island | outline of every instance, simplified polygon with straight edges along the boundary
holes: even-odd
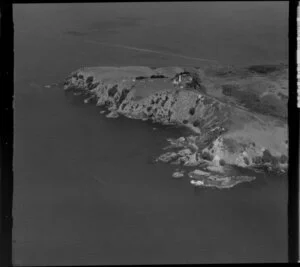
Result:
[[[183,167],[195,168],[189,174],[191,184],[197,187],[207,187],[228,188],[245,181],[252,181],[256,177],[240,176],[227,176],[228,170],[234,166],[256,170],[280,173],[286,173],[288,165],[288,139],[287,116],[288,88],[288,67],[285,63],[274,65],[258,65],[242,67],[212,65],[205,67],[163,67],[159,68],[142,66],[110,67],[87,67],[76,70],[67,77],[64,83],[64,90],[79,95],[84,95],[86,103],[92,101],[97,105],[105,107],[109,112],[106,116],[110,118],[116,118],[121,115],[132,119],[149,120],[166,125],[174,125],[189,128],[189,134],[176,139],[168,139],[169,145],[164,148],[165,153],[157,157],[156,161]],[[173,174],[173,178],[179,178],[184,176],[184,169]]]

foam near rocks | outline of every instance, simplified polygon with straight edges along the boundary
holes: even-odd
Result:
[[[220,189],[228,189],[233,187],[240,183],[249,182],[250,182],[256,179],[255,177],[249,176],[209,176],[209,177],[201,179],[202,180],[191,180],[190,182],[193,186],[198,187],[214,187]]]

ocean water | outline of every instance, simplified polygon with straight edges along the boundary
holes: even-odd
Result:
[[[45,88],[44,85],[60,82],[72,71],[82,66],[113,65],[147,65],[151,66],[186,65],[200,66],[209,63],[198,58],[216,60],[221,63],[240,65],[281,62],[287,62],[288,48],[288,4],[283,2],[201,3],[186,3],[38,4],[14,5],[15,51],[14,140],[13,258],[16,265],[67,265],[112,264],[201,263],[256,262],[287,262],[287,178],[259,174],[254,182],[241,184],[229,190],[196,189],[191,186],[188,179],[175,180],[170,177],[175,166],[151,163],[153,158],[162,153],[162,149],[167,143],[166,138],[181,136],[182,130],[124,118],[108,119],[99,113],[99,107],[83,104],[82,99],[67,95],[58,87]]]

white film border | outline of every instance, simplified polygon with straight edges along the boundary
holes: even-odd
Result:
[[[300,24],[299,7],[298,5],[297,19],[297,107],[300,108]]]

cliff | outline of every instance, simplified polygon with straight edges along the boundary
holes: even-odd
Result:
[[[269,65],[265,66],[252,66],[245,68],[223,67],[191,68],[169,67],[162,68],[136,67],[100,67],[82,68],[72,73],[65,81],[63,89],[87,96],[87,101],[94,99],[99,106],[106,106],[111,113],[107,117],[116,117],[120,115],[135,119],[150,120],[164,124],[171,124],[188,127],[191,131],[191,137],[183,137],[179,140],[170,140],[169,152],[161,156],[158,160],[175,164],[198,166],[205,163],[210,166],[211,170],[218,172],[225,166],[235,165],[250,168],[264,167],[271,171],[285,171],[287,167],[287,111],[288,89],[288,70],[286,65]],[[178,151],[178,148],[184,149],[186,153]]]

